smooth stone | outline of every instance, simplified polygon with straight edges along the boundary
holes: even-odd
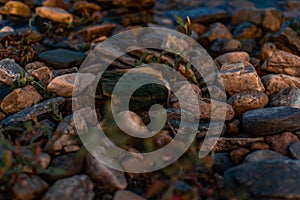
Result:
[[[266,89],[266,94],[269,96],[271,96],[286,88],[290,86],[295,87],[300,89],[300,78],[286,75],[282,74],[276,75],[272,74],[262,77],[261,79]]]
[[[215,63],[219,66],[221,67],[226,64],[230,64],[243,62],[245,61],[249,62],[250,61],[250,57],[248,53],[246,52],[241,51],[239,52],[232,52],[226,53],[214,59]]]
[[[240,148],[236,149],[232,151],[231,151],[229,155],[230,159],[234,165],[237,165],[243,162],[244,159],[247,154],[250,153],[250,150],[246,148]]]
[[[300,109],[288,107],[280,106],[282,107],[276,107],[266,108],[251,110],[247,112],[243,115],[243,128],[248,132],[252,134],[259,135],[268,135],[290,131],[300,130]]]
[[[5,98],[11,91],[12,93],[12,91],[9,85],[6,84],[2,82],[0,82],[0,98],[1,100]]]
[[[64,0],[47,0],[45,1],[41,4],[45,7],[54,7],[61,8],[65,10],[68,10],[69,7]]]
[[[87,154],[86,159],[86,164],[85,171],[90,178],[95,182],[98,183],[102,183],[106,189],[110,191],[114,191],[120,189],[125,189],[128,185],[124,172],[118,171],[114,169],[108,167],[100,162],[96,159],[90,154]]]
[[[39,17],[44,18],[51,20],[55,22],[62,23],[72,23],[74,19],[72,15],[65,10],[61,8],[46,7],[44,6],[42,7],[37,7],[35,10],[36,13]]]
[[[247,39],[258,39],[262,37],[263,33],[262,29],[259,27],[257,25],[246,22],[237,26],[233,32],[233,35],[235,39],[240,39],[238,40]]]
[[[39,103],[29,108],[23,110],[17,113],[11,115],[2,120],[0,123],[2,126],[13,125],[21,124],[24,122],[32,120],[33,115],[34,116],[39,120],[45,119],[46,118],[50,116],[50,115],[53,111],[53,109],[58,109],[61,105],[65,103],[65,99],[61,97],[57,97]]]
[[[221,23],[217,22],[218,23],[213,24],[209,31],[200,36],[201,45],[202,44],[205,46],[211,45],[215,40],[219,38],[223,38],[232,39],[233,37],[231,33],[225,25]]]
[[[21,17],[29,17],[31,15],[31,11],[29,7],[29,6],[24,3],[16,1],[8,1],[4,6],[0,8],[0,14],[11,15],[13,15]]]
[[[65,154],[53,157],[50,165],[47,169],[47,170],[40,173],[39,175],[48,182],[53,183],[58,180],[64,178],[72,176],[81,173],[83,169],[84,165],[84,157],[75,153],[67,153],[69,154]]]
[[[255,90],[250,90],[239,93],[237,93],[230,97],[227,103],[232,106],[235,111],[236,115],[236,116],[240,117],[244,113],[247,111],[254,109],[262,108],[266,106],[269,100],[267,95],[262,92]]]
[[[39,199],[48,188],[49,186],[47,183],[38,176],[37,176],[22,174],[16,182],[13,187],[13,193],[14,199],[23,200],[30,200]]]
[[[219,38],[218,40],[217,38],[211,47],[211,50],[215,53],[219,54],[219,55],[224,53],[236,51],[240,51],[241,47],[242,46],[240,41],[239,40],[224,38]]]
[[[11,84],[18,79],[22,74],[25,74],[25,72],[21,66],[16,63],[13,59],[5,58],[7,59],[2,59],[0,62],[0,82],[2,82],[8,85],[13,85]]]
[[[277,74],[284,74],[292,76],[300,77],[300,57],[295,55],[291,53],[280,50],[276,50],[278,51],[274,51],[272,55],[264,62],[261,68],[269,72]]]
[[[221,73],[221,77],[226,91],[227,92],[231,95],[245,91],[250,90],[256,90],[260,92],[264,92],[265,90],[260,78],[257,73],[255,69],[250,63],[245,63],[242,62],[234,64],[223,65],[220,72]]]
[[[300,109],[300,89],[295,87],[290,86],[282,90],[275,95],[270,101],[269,105],[272,106],[286,106]]]
[[[290,158],[279,153],[274,151],[268,150],[260,150],[252,152],[245,157],[244,162],[245,163],[258,162],[272,160],[290,160]]]
[[[229,158],[229,154],[227,153],[215,153],[214,159],[213,170],[214,170],[219,173],[222,174],[224,174],[225,171],[233,167],[233,165],[230,159]]]
[[[1,108],[5,113],[10,114],[18,112],[22,110],[30,107],[37,104],[37,103],[41,101],[42,97],[36,90],[33,86],[29,85],[28,85],[23,88],[18,88],[14,90],[10,93],[2,100],[1,104]]]
[[[145,200],[145,199],[130,191],[126,190],[117,190],[119,191],[115,192],[113,199],[114,200]]]
[[[72,96],[75,85],[75,82],[77,74],[75,73],[71,73],[73,74],[68,74],[59,76],[55,78],[48,84],[47,89],[50,92],[52,92],[58,95],[59,96],[67,97],[71,97]]]
[[[271,149],[284,155],[289,156],[289,149],[290,145],[294,143],[299,141],[298,137],[290,132],[286,132],[281,134],[269,136],[268,135],[265,139],[266,143],[267,143],[270,145]]]
[[[69,50],[65,49],[57,49],[53,50],[49,50],[39,54],[38,59],[50,65],[56,69],[68,68],[73,67],[79,67],[85,58],[86,56],[85,54]]]
[[[292,144],[289,146],[289,152],[292,158],[298,160],[300,160],[300,142],[296,142]]]
[[[300,161],[291,161],[287,160],[285,161],[279,160],[281,161],[268,161],[248,163],[237,166],[226,171],[224,175],[224,184],[227,189],[237,190],[240,186],[246,187],[255,199],[263,199],[264,197],[268,197],[268,199],[300,199],[300,192],[299,188],[300,182],[300,176],[299,172],[300,168]]]
[[[80,175],[77,175],[59,180],[53,185],[52,185],[43,197],[42,200],[79,200],[83,199],[88,200],[93,200],[95,195],[94,190],[93,192],[94,186],[94,185],[90,178],[84,174]]]

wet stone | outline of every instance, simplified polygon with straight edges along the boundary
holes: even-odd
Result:
[[[292,158],[295,159],[300,160],[300,142],[296,142],[292,144],[291,144],[289,148],[289,151]]]
[[[65,49],[54,49],[56,50],[52,50],[46,51],[42,53],[38,56],[38,59],[48,64],[56,69],[68,68],[73,67],[78,67],[82,63],[86,56],[85,54],[69,50]]]
[[[65,99],[61,97],[57,97],[39,103],[29,108],[23,110],[17,113],[11,115],[2,120],[0,123],[2,126],[13,125],[21,124],[21,123],[32,120],[33,116],[37,117],[38,121],[46,118],[53,112],[53,109],[58,109],[65,101]]]
[[[269,104],[271,106],[286,106],[300,109],[300,89],[295,87],[290,86],[282,90],[274,96],[271,100]]]
[[[244,164],[230,169],[225,172],[224,179],[225,183],[223,184],[229,189],[236,189],[242,186],[247,188],[252,195],[257,199],[261,199],[265,197],[276,199],[296,199],[300,198],[299,183],[300,185],[300,176],[299,172],[300,168],[300,161],[286,161],[270,161],[256,162]],[[250,177],[249,174],[254,174]]]
[[[20,74],[25,74],[25,71],[12,59],[7,58],[0,61],[0,82],[6,83],[8,85],[12,85],[12,84],[16,79],[22,75]]]
[[[81,175],[77,175],[59,180],[53,185],[52,185],[43,197],[42,200],[79,200],[83,199],[88,200],[93,200],[95,195],[94,191],[93,190],[94,186],[92,182],[89,178],[89,177],[83,174]]]
[[[290,160],[290,158],[279,153],[274,151],[268,150],[257,150],[259,151],[255,151],[247,155],[244,160],[245,163],[256,162],[266,161],[271,160]]]
[[[287,156],[289,155],[289,151],[288,151],[291,144],[292,144],[299,141],[299,140],[296,135],[295,135],[290,132],[286,132],[281,134],[269,136],[268,135],[265,139],[266,143],[268,143],[273,150]]]
[[[300,110],[295,108],[280,106],[282,107],[276,107],[266,108],[251,110],[247,112],[243,115],[243,128],[248,132],[257,135],[269,135],[289,131],[300,130]]]

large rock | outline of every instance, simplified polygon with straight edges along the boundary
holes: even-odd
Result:
[[[14,90],[3,99],[1,103],[1,108],[5,113],[10,114],[21,111],[22,110],[30,107],[38,103],[42,98],[41,96],[36,90],[33,86],[29,85],[22,88],[18,88]]]
[[[254,90],[248,90],[250,91],[246,91],[239,93],[237,93],[230,97],[230,98],[227,103],[231,105],[235,111],[236,115],[236,116],[240,117],[244,113],[247,111],[254,109],[262,108],[266,106],[268,102],[268,96],[261,92]]]
[[[256,90],[262,92],[264,92],[265,89],[262,83],[260,78],[257,73],[255,69],[250,63],[245,63],[241,62],[239,63],[233,64],[223,65],[220,72],[221,73],[221,77],[226,91],[227,92],[231,95],[245,91],[250,90]]]
[[[46,118],[50,116],[54,109],[58,110],[61,105],[65,103],[65,99],[61,97],[56,97],[58,98],[53,98],[39,103],[29,108],[23,110],[17,113],[11,115],[2,120],[0,123],[2,126],[13,125],[21,124],[24,122],[32,120],[34,116],[35,117],[39,120],[45,119]]]
[[[47,189],[48,189],[49,185],[43,180],[38,176],[32,176],[34,175],[29,176],[24,174],[22,174],[18,180],[16,182],[13,187],[13,193],[14,199],[23,200],[31,200],[40,199],[40,198]]]
[[[68,12],[61,8],[47,7],[43,6],[45,7],[37,7],[35,11],[36,11],[36,14],[42,18],[45,18],[51,20],[55,22],[64,23],[72,23],[74,19],[73,18],[72,14],[68,13]]]
[[[82,63],[86,56],[85,54],[69,50],[65,49],[54,49],[56,50],[51,50],[43,52],[44,53],[39,54],[38,58],[42,61],[50,65],[56,69],[68,68],[73,67],[78,67]]]
[[[300,109],[300,89],[295,87],[290,86],[282,90],[274,96],[271,100],[269,104],[271,106],[285,106],[292,107]]]
[[[274,151],[268,150],[257,150],[259,151],[255,151],[247,155],[244,160],[245,163],[256,162],[266,161],[271,160],[290,160],[290,158],[279,153]]]
[[[59,180],[52,186],[50,188],[43,197],[42,200],[79,200],[83,199],[88,200],[93,200],[95,195],[94,191],[93,190],[94,186],[89,177],[83,174],[81,175],[76,175],[69,178],[67,178]]]
[[[243,116],[243,128],[248,132],[257,135],[268,135],[290,131],[300,130],[300,109],[281,106],[283,107],[277,107],[265,108],[253,110],[246,112]]]
[[[286,132],[281,134],[269,136],[268,135],[265,139],[265,140],[271,147],[271,149],[284,155],[289,155],[289,149],[290,145],[294,143],[299,141],[299,140],[296,135],[295,135],[290,132]]]
[[[284,74],[299,77],[300,75],[300,57],[285,51],[277,50],[278,51],[274,51],[272,55],[263,63],[262,68],[264,70],[266,70],[273,73],[280,74]]]
[[[8,85],[12,85],[13,82],[17,80],[17,78],[21,76],[23,74],[25,74],[25,71],[12,59],[7,58],[0,61],[0,81],[7,84]]]
[[[269,199],[300,199],[300,192],[299,188],[300,182],[300,161],[281,161],[273,161],[255,162],[251,163],[243,164],[234,168],[227,170],[224,175],[224,183],[225,187],[236,190],[240,187],[246,188],[252,195],[256,199],[264,199],[265,196]]]
[[[295,77],[282,74],[277,75],[271,74],[266,76],[265,76],[261,79],[266,89],[266,94],[269,96],[273,96],[271,95],[275,94],[283,89],[288,88],[286,87],[292,86],[300,89],[300,78]]]

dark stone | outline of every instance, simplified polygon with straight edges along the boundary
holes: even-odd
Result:
[[[276,161],[268,161],[258,162],[243,164],[239,166],[232,168],[226,171],[224,175],[224,185],[229,189],[233,189],[244,188],[248,189],[251,195],[256,199],[261,199],[264,197],[275,199],[300,199],[300,192],[299,188],[300,182],[300,161],[292,161],[288,160],[284,161],[280,160],[281,161]]]
[[[234,37],[234,38],[239,39],[257,39],[261,38],[263,33],[261,28],[254,24],[248,23],[250,22],[246,22],[241,24],[236,27],[233,33]]]
[[[258,150],[260,151],[255,151],[247,155],[244,160],[245,163],[256,162],[271,160],[290,160],[290,158],[279,153],[274,151],[268,150]]]
[[[10,86],[2,82],[0,82],[0,99],[4,99],[12,90],[11,90]]]
[[[38,121],[46,118],[50,116],[50,115],[53,111],[53,109],[58,109],[63,103],[64,105],[65,99],[62,97],[57,97],[42,102],[31,107],[23,110],[17,113],[11,115],[7,117],[0,122],[0,125],[4,126],[11,125],[19,125],[23,123],[24,122],[32,120],[32,116],[37,117]]]
[[[294,159],[300,160],[300,142],[297,142],[293,143],[291,146],[290,144],[289,150],[291,157]]]
[[[214,159],[213,171],[214,169],[217,173],[224,174],[225,171],[233,167],[233,165],[230,159],[229,158],[229,153],[216,153]]]
[[[255,40],[253,39],[243,39],[241,42],[241,51],[245,51],[246,52],[250,55],[252,55],[255,49],[256,45],[257,45]]]
[[[224,38],[220,38],[216,40],[211,47],[211,50],[219,55],[223,54],[224,53],[235,51],[240,51],[241,47],[241,45],[240,41],[233,39]]]
[[[47,181],[47,182],[52,183],[60,179],[72,176],[78,174],[83,170],[84,162],[84,156],[74,153],[68,153],[70,154],[65,154],[54,157],[50,165],[45,172],[40,173],[40,176]]]
[[[257,109],[246,112],[243,116],[243,128],[248,132],[257,135],[268,135],[285,132],[299,130],[300,128],[300,109],[293,108],[289,107],[281,106],[282,107],[277,107]]]
[[[85,59],[86,55],[82,53],[77,52],[65,49],[54,49],[56,50],[52,50],[46,51],[42,53],[38,56],[38,59],[50,65],[56,69],[68,68],[72,67],[76,67],[80,66],[84,59]]]

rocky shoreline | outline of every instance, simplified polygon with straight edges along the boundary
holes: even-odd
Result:
[[[162,4],[150,0],[100,2],[49,0],[42,3],[32,1],[25,3],[12,1],[2,2],[0,40],[0,199],[103,199],[107,200],[138,199],[169,199],[173,200],[206,199],[300,199],[300,51],[300,4],[295,1],[288,4],[295,8],[284,12],[274,8],[257,9],[253,8],[240,8],[230,12],[217,8],[209,11],[200,8],[190,10],[158,12],[157,6]],[[153,49],[143,49],[131,51],[111,63],[99,82],[95,98],[97,117],[113,141],[141,159],[139,152],[162,148],[176,136],[182,113],[186,116],[185,127],[197,125],[198,129],[195,140],[188,151],[174,164],[156,172],[138,174],[121,172],[99,163],[83,146],[75,122],[72,104],[79,97],[73,96],[77,72],[87,56],[97,44],[122,31],[144,26],[155,27],[166,27],[183,32],[190,29],[192,37],[206,49],[220,73],[225,92],[218,86],[219,80],[213,74],[206,74],[205,78],[184,60],[177,60],[176,56]],[[169,82],[165,81],[169,74],[156,71],[136,71],[142,78],[145,73],[166,87],[161,87],[150,85],[134,92],[130,112],[123,112],[118,115],[130,131],[134,130],[139,134],[143,134],[144,129],[137,129],[126,120],[131,117],[140,125],[149,123],[148,108],[155,103],[161,103],[167,110],[168,122],[158,134],[142,142],[124,136],[109,120],[111,116],[107,112],[106,104],[112,96],[113,88],[123,74],[143,63],[153,63],[155,59],[174,68],[187,78],[193,86],[182,85],[176,86],[179,81]],[[202,159],[198,159],[198,151],[208,131],[213,133],[221,129],[222,133],[210,154]],[[97,124],[90,108],[75,111],[83,116],[80,122],[80,128],[88,132],[90,126]],[[193,90],[197,96],[193,101],[189,98],[182,101],[190,102],[186,110],[180,110],[179,97],[173,94],[185,96],[187,90]],[[212,118],[213,104],[221,105],[227,111],[224,117],[217,115]],[[200,121],[194,119],[192,102],[197,102],[200,110]],[[131,166],[135,161],[125,157],[118,165],[125,169]],[[92,83],[97,75],[85,72],[86,79]],[[209,89],[203,79],[217,83]],[[161,36],[153,34],[151,40],[161,40]],[[169,91],[169,85],[174,85],[175,91]],[[226,98],[226,103],[218,100],[222,98]],[[162,38],[171,42],[173,38]],[[213,97],[208,91],[214,91]],[[191,21],[185,20],[186,15]],[[220,123],[224,119],[225,123]]]

